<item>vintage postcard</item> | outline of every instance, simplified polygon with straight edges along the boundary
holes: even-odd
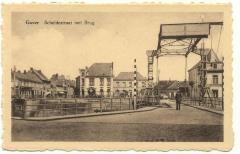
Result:
[[[231,149],[233,145],[232,116],[232,79],[231,72],[232,54],[231,5],[209,5],[205,4],[197,5],[162,5],[158,4],[145,5],[141,4],[127,5],[63,5],[32,4],[12,5],[3,5],[3,95],[3,103],[4,138],[3,148],[10,150],[52,150],[56,149],[69,150],[134,150],[138,151],[159,150],[165,151],[170,150],[218,150],[227,151]]]

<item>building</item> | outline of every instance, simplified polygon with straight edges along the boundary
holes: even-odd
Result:
[[[57,73],[55,74],[53,74],[50,80],[51,80],[51,85],[52,91],[51,93],[52,97],[59,98],[71,98],[75,97],[75,85],[76,85],[74,80],[66,79],[64,75],[60,75]]]
[[[188,82],[184,81],[168,80],[163,80],[158,82],[158,86],[157,84],[154,88],[158,91],[158,95],[164,98],[167,98],[174,99],[176,94],[179,89],[180,91],[181,92],[183,96],[188,97],[189,95],[189,86]]]
[[[51,87],[50,80],[43,74],[41,70],[38,70],[31,67],[30,70],[31,73],[35,74],[35,76],[36,76],[41,80],[43,85],[44,95],[46,96],[51,93],[50,89]]]
[[[76,79],[76,84],[77,82],[76,89],[78,89],[78,96],[81,97],[108,97],[112,96],[113,92],[113,63],[93,63],[89,68],[87,67],[84,69],[80,69],[80,74]]]
[[[114,79],[113,87],[114,91],[114,96],[131,97],[133,96],[134,86],[134,72],[120,72]],[[137,91],[140,92],[141,90],[146,88],[147,84],[147,79],[144,77],[138,72],[137,73]]]
[[[219,59],[216,53],[212,50],[207,49],[203,52],[203,56],[202,61],[200,61],[190,69],[188,70],[189,76],[189,84],[191,89],[190,92],[190,96],[193,98],[198,98],[202,96],[201,91],[203,89],[201,85],[201,73],[206,73],[204,81],[206,82],[205,94],[204,97],[208,97],[221,98],[222,96],[223,76],[223,61]]]
[[[15,67],[12,71],[11,69],[11,92],[12,98],[22,98],[26,99],[39,98],[44,98],[46,95],[50,90],[50,82],[47,78],[41,71],[42,70],[36,70],[32,68],[31,67],[29,71],[24,70],[22,73],[20,70],[18,72]]]
[[[170,84],[168,88],[167,86],[168,96],[168,97],[172,99],[175,98],[176,94],[179,89],[180,93],[181,91],[182,97],[188,97],[190,96],[189,92],[190,86],[189,87],[189,82],[185,81],[174,81],[171,85]]]

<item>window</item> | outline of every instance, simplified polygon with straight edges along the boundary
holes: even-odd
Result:
[[[89,78],[89,84],[90,86],[94,86],[94,78]]]
[[[143,87],[147,86],[145,84],[147,83],[143,82],[142,83],[142,87]]]
[[[116,86],[119,87],[119,82],[116,82]]]
[[[215,62],[213,65],[214,70],[215,69],[217,69],[217,64]]]
[[[103,89],[100,89],[100,95],[103,96],[104,94],[104,93]]]
[[[123,87],[126,87],[126,82],[123,82]]]
[[[107,96],[109,97],[111,92],[110,89],[107,89]]]
[[[104,78],[100,78],[100,86],[104,86]]]
[[[204,55],[203,57],[202,55],[203,61],[204,61],[208,60],[207,59],[206,55]]]
[[[132,82],[129,82],[129,87],[132,87]]]
[[[82,79],[82,86],[85,86],[85,81],[86,80]]]
[[[119,95],[119,90],[117,88],[116,93],[116,95]]]
[[[218,75],[213,75],[213,84],[218,84]]]
[[[110,86],[111,84],[111,78],[107,78],[107,86]]]
[[[85,74],[83,70],[81,73],[81,76],[84,76]]]
[[[205,68],[206,70],[206,63],[204,63],[202,65],[204,70]]]
[[[213,94],[213,97],[217,98],[218,96],[218,90],[212,90]]]
[[[82,91],[82,96],[84,96],[84,92],[85,93],[83,88]]]

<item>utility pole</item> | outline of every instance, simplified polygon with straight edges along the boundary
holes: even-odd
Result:
[[[160,57],[156,56],[156,73],[157,71],[156,78],[156,82],[158,86],[159,81],[159,77],[158,64],[158,58]]]
[[[134,110],[138,109],[137,108],[137,105],[136,107],[137,103],[137,72],[136,59],[134,59]]]
[[[158,63],[158,58],[159,58],[157,54],[156,59],[156,84],[157,96],[159,93],[158,87],[159,85],[159,76]]]
[[[185,57],[185,83],[187,80],[187,54]]]
[[[223,68],[222,75],[222,109],[224,112],[224,58],[223,56],[222,63],[222,70]]]

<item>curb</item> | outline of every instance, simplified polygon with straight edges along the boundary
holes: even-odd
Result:
[[[78,118],[91,117],[96,116],[113,115],[118,114],[133,113],[140,112],[151,111],[156,109],[159,107],[153,107],[149,109],[130,110],[120,111],[111,112],[99,113],[82,114],[75,115],[63,116],[59,116],[43,118],[25,118],[27,119],[16,117],[12,117],[12,119],[17,120],[34,121],[49,121],[56,120],[67,119]]]
[[[217,114],[221,115],[225,115],[224,114],[223,112],[211,110],[206,108],[202,108],[197,106],[189,105],[190,104],[181,103],[187,106],[195,108],[201,110],[206,111]]]

